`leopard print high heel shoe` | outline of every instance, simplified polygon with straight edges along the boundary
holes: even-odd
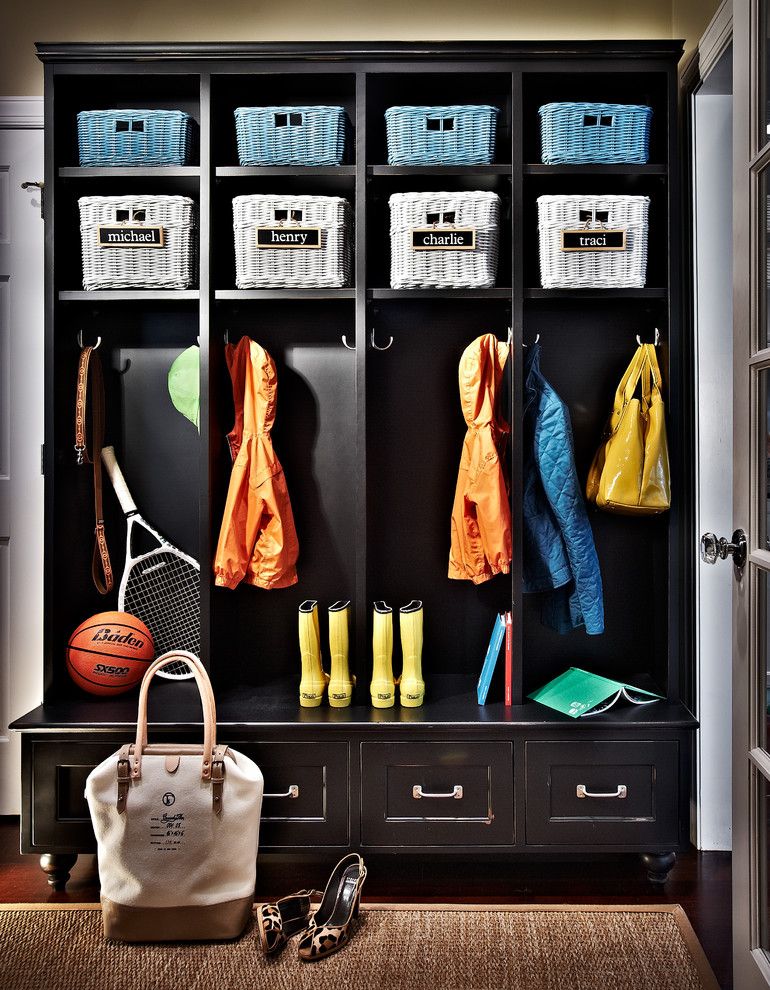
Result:
[[[271,954],[279,950],[292,937],[308,927],[311,910],[311,897],[321,893],[314,890],[302,890],[271,903],[260,903],[256,909],[256,920],[262,951],[266,954]]]
[[[353,933],[353,924],[359,913],[361,891],[367,872],[362,857],[354,853],[343,858],[334,868],[328,882],[320,905],[311,918],[309,926],[298,942],[298,957],[304,961],[316,961],[337,951],[349,941]]]

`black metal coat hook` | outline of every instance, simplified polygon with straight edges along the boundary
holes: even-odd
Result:
[[[375,343],[375,330],[372,328],[370,338],[372,347],[379,351],[385,351],[389,349],[393,345],[394,339],[391,335],[386,346],[380,346]]]

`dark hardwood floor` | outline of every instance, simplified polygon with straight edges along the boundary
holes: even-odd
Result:
[[[577,863],[573,861],[535,863],[531,860],[507,864],[475,862],[424,862],[415,856],[367,857],[368,876],[364,890],[364,901],[448,903],[527,903],[636,904],[679,903],[685,909],[723,990],[733,990],[731,971],[731,861],[728,853],[698,853],[693,850],[681,856],[665,887],[653,887],[636,856],[611,857]],[[99,896],[95,856],[80,856],[66,891],[58,894],[49,888],[35,856],[22,856],[18,851],[18,818],[0,818],[0,903],[33,902],[96,902]],[[260,857],[257,880],[257,899],[271,900],[303,887],[323,888],[332,864],[299,863],[268,855]]]

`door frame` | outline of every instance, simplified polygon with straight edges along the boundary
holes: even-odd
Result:
[[[7,731],[9,722],[42,698],[42,674],[43,480],[41,476],[40,446],[43,439],[43,276],[43,223],[39,212],[40,190],[33,188],[21,189],[21,182],[41,179],[43,166],[43,98],[34,97],[0,97],[0,239],[5,253],[0,299],[0,370],[3,405],[0,415],[0,483],[3,487],[0,530],[0,815],[20,814],[21,749],[18,734]]]
[[[732,392],[724,396],[714,394],[719,381],[733,357],[724,353],[724,343],[717,340],[717,333],[727,333],[732,320],[718,329],[714,312],[706,302],[705,319],[699,310],[701,277],[708,290],[714,292],[713,274],[719,271],[722,259],[709,249],[715,221],[704,227],[702,219],[708,208],[708,195],[699,186],[696,162],[703,145],[696,99],[732,45],[732,1],[724,0],[681,71],[680,82],[683,154],[683,186],[686,214],[684,255],[685,259],[684,318],[692,339],[694,376],[693,387],[693,513],[686,553],[693,561],[695,682],[689,691],[700,726],[694,751],[691,841],[700,850],[731,850],[731,812],[724,795],[729,792],[732,765],[728,745],[731,732],[731,712],[724,705],[731,692],[731,673],[723,658],[731,651],[730,605],[731,581],[726,568],[712,569],[698,560],[694,551],[702,531],[727,530],[732,522],[731,476],[724,480],[731,493],[725,506],[719,500],[724,491],[714,484],[731,450],[724,431],[731,432]],[[708,442],[714,427],[723,431],[720,447],[709,450]],[[705,276],[699,273],[699,247],[706,247]],[[732,149],[728,142],[725,153],[732,167]],[[719,140],[705,135],[710,147]],[[713,608],[724,600],[724,610]],[[731,242],[724,250],[731,253]]]

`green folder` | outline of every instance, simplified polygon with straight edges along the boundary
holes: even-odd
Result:
[[[630,703],[638,705],[649,704],[662,699],[662,696],[642,689],[573,667],[528,696],[532,700],[536,701],[572,718],[586,717],[602,713],[612,707],[621,697]]]

